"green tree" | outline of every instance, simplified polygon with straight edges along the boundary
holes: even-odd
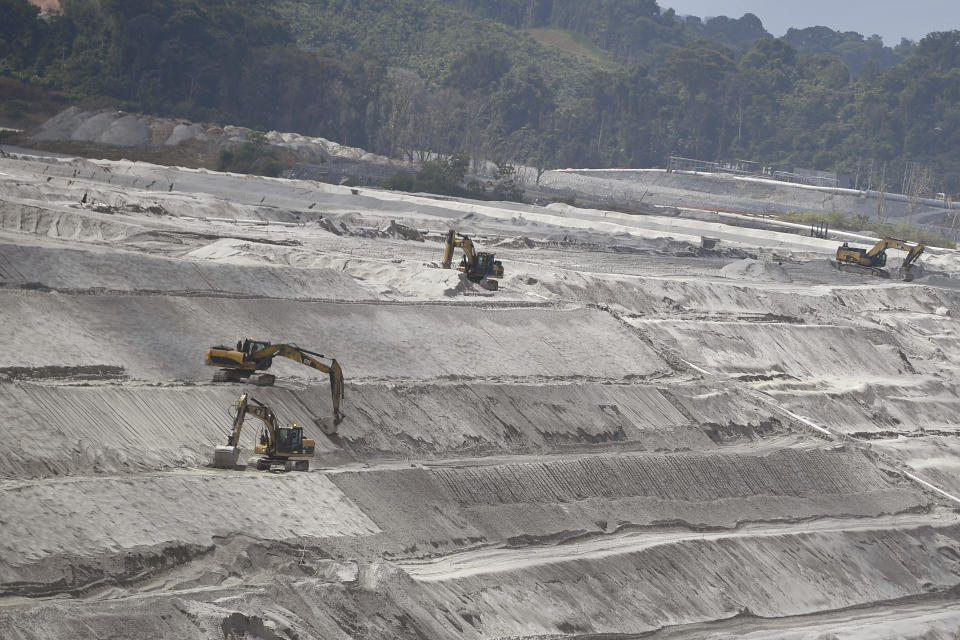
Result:
[[[443,74],[442,81],[445,86],[469,93],[481,90],[487,90],[498,84],[500,80],[511,68],[511,61],[504,51],[487,43],[473,45],[456,53]]]
[[[521,69],[513,69],[501,80],[499,89],[494,95],[492,109],[497,131],[502,134],[508,134],[525,126],[538,128],[548,112],[555,108],[553,91],[540,71],[536,67],[528,66]]]
[[[25,0],[0,0],[0,62],[4,62],[7,67],[17,69],[29,66],[36,47],[35,39],[39,32],[37,17],[39,9]]]
[[[522,201],[522,191],[516,182],[516,167],[508,162],[501,160],[496,162],[497,170],[494,180],[490,183],[491,191],[490,197],[494,200],[509,201]]]
[[[689,48],[678,49],[670,54],[659,75],[666,91],[673,91],[672,118],[675,122],[681,147],[680,152],[698,157],[707,156],[714,157],[719,150],[724,129],[723,90],[727,77],[736,68],[728,52],[715,46],[697,45]]]

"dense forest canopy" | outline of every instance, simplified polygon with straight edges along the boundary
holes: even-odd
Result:
[[[313,0],[62,0],[63,15],[41,19],[27,0],[0,0],[0,74],[81,96],[106,96],[127,109],[322,136],[396,157],[423,158],[435,152],[550,167],[663,166],[669,154],[712,160],[748,159],[776,165],[808,167],[870,177],[876,187],[882,174],[891,190],[908,167],[921,163],[931,171],[930,191],[960,192],[960,31],[931,34],[918,43],[903,42],[891,50],[877,38],[816,27],[773,39],[754,15],[705,21],[677,16],[650,0]],[[542,43],[537,35],[562,32],[583,40],[578,52]]]

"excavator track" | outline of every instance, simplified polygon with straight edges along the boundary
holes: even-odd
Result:
[[[282,466],[285,472],[309,472],[309,460],[277,460],[265,458],[261,458],[256,461],[256,469],[262,471],[269,471],[276,467]]]
[[[273,386],[277,377],[268,373],[252,374],[249,372],[223,369],[214,373],[213,378],[213,382],[221,383],[226,382],[246,383],[253,384],[257,386]]]
[[[240,382],[244,381],[244,376],[238,374],[238,372],[227,370],[219,370],[214,373],[212,381],[216,383],[231,382]]]
[[[837,261],[831,261],[831,264],[840,271],[865,274],[888,279],[890,278],[890,273],[885,269],[852,263],[848,263]]]
[[[250,376],[249,381],[254,384],[258,386],[273,386],[276,380],[276,376],[269,374],[258,374]]]

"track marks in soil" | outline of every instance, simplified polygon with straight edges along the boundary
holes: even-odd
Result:
[[[745,640],[820,640],[830,638],[860,638],[872,640],[930,640],[934,638],[954,638],[960,625],[960,601],[955,590],[888,600],[821,613],[767,619],[758,617],[746,610],[730,618],[706,623],[666,627],[657,631],[641,634],[627,634],[574,636],[569,640],[700,640],[707,637],[723,640],[738,638]]]
[[[505,572],[520,572],[533,567],[576,561],[592,561],[632,553],[663,545],[681,545],[690,541],[707,542],[723,540],[794,536],[803,536],[812,533],[851,533],[896,530],[907,530],[929,526],[931,518],[928,514],[903,514],[894,516],[847,520],[832,518],[794,523],[766,524],[751,523],[743,525],[737,530],[711,530],[695,532],[681,530],[652,532],[646,531],[629,531],[569,541],[564,544],[515,548],[503,546],[464,551],[424,560],[403,560],[394,562],[418,582],[437,582]],[[952,526],[960,524],[960,516],[944,514],[938,526]]]
[[[149,547],[137,547],[96,554],[77,555],[73,553],[66,553],[48,557],[33,568],[35,578],[50,577],[52,581],[34,580],[13,581],[0,583],[0,607],[3,598],[24,597],[34,599],[60,595],[79,597],[107,588],[128,587],[163,574],[208,555],[214,551],[213,545],[183,544],[172,542]]]
[[[116,381],[128,378],[123,366],[104,364],[102,365],[49,366],[35,367],[0,367],[0,376],[5,376],[14,380],[47,380],[51,379],[64,380],[107,380]]]

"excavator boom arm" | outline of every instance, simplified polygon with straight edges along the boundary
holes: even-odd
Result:
[[[919,257],[923,252],[926,247],[922,244],[918,244],[910,248],[907,256],[902,264],[902,268],[906,269],[910,267]]]
[[[277,420],[271,409],[254,399],[249,397],[245,392],[238,399],[236,405],[236,414],[234,419],[232,431],[227,443],[228,446],[236,447],[239,446],[239,440],[243,425],[247,414],[253,415],[262,421],[269,432],[271,442],[275,441],[276,431],[278,424]],[[249,404],[251,400],[255,404]]]
[[[332,362],[328,365],[315,358],[328,358],[321,354],[287,344],[274,344],[252,354],[252,358],[256,359],[271,358],[275,356],[281,356],[328,374],[330,379],[331,393],[334,415],[334,424],[338,425],[342,421],[341,404],[344,397],[344,381],[341,367],[335,358],[329,358]]]
[[[908,259],[915,260],[925,248],[923,244],[917,243],[915,244],[907,241],[894,238],[883,238],[872,247],[866,254],[871,257],[880,254],[891,248],[908,252]]]
[[[461,244],[465,257],[465,266],[469,269],[473,268],[476,263],[476,254],[472,240],[468,237],[463,237]]]
[[[887,248],[888,248],[894,245],[889,239],[883,239],[878,242],[868,251],[867,251],[866,255],[871,258],[875,256],[885,252]]]
[[[227,446],[234,447],[239,446],[239,441],[246,414],[247,398],[247,394],[242,394],[236,404],[236,414],[233,421],[232,430],[227,442]]]
[[[455,229],[450,229],[445,243],[442,265],[443,268],[448,269],[451,267],[454,251],[457,244]]]
[[[468,268],[472,268],[476,261],[476,252],[472,240],[467,236],[462,236],[458,238],[455,230],[451,229],[448,233],[445,245],[442,263],[442,268],[451,268],[453,256],[456,247],[461,247],[465,256],[464,262]]]

